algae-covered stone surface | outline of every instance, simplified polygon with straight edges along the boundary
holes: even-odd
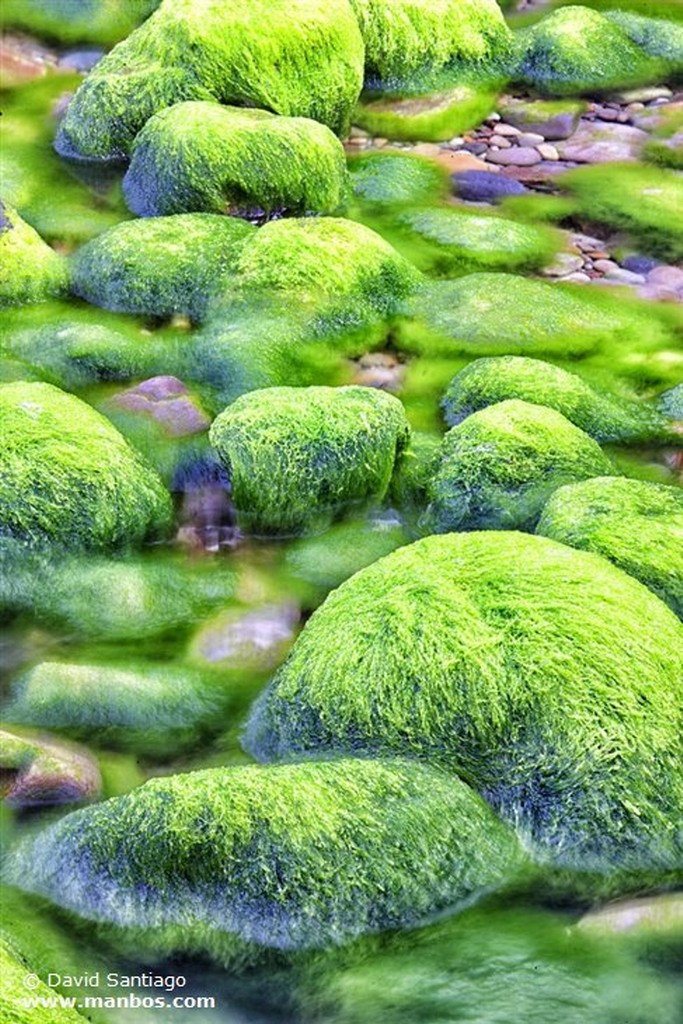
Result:
[[[38,302],[66,291],[68,284],[68,271],[65,261],[41,239],[37,232],[14,211],[0,202],[0,252],[3,264],[3,278],[0,284],[0,307]]]

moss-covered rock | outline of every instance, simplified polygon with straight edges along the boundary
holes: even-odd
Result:
[[[411,153],[395,151],[371,151],[350,158],[349,163],[353,193],[360,203],[373,207],[396,206],[404,204],[421,204],[439,199],[447,195],[449,186],[447,173],[432,161]]]
[[[8,701],[3,705],[2,714],[6,721],[47,728],[106,748],[130,750],[155,757],[176,756],[179,751],[197,744],[203,737],[227,727],[229,720],[226,713],[234,699],[234,692],[218,678],[179,665],[136,662],[117,665],[42,661],[13,682]]]
[[[669,422],[655,407],[644,402],[629,401],[620,396],[596,389],[577,375],[547,362],[523,357],[506,356],[475,360],[457,374],[450,383],[441,402],[446,421],[451,426],[458,424],[472,413],[496,403],[511,399],[517,399],[554,409],[599,443],[618,442],[638,443],[675,437]]]
[[[134,545],[149,535],[168,528],[171,518],[171,499],[155,472],[129,445],[107,420],[81,401],[48,384],[18,382],[0,387],[0,446],[4,462],[0,489],[0,530],[15,537],[37,542],[48,541],[74,548],[101,548]]]
[[[66,261],[43,241],[37,232],[19,216],[17,212],[0,201],[0,255],[3,271],[0,281],[0,309],[7,306],[38,302],[66,291],[68,287],[68,271]]]
[[[0,1014],[5,1024],[84,1024],[85,1020],[75,1009],[50,1005],[52,1001],[56,1001],[55,993],[31,970],[32,966],[19,955],[5,940],[1,938],[0,943]],[[26,982],[27,977],[36,979],[37,984],[29,987]],[[33,998],[37,1001],[32,1007],[27,1001]],[[44,1000],[44,1005],[40,1005],[40,1000]]]
[[[242,524],[252,532],[293,534],[316,527],[347,507],[382,499],[387,491],[397,457],[409,439],[409,428],[400,400],[384,392],[365,387],[311,388],[273,388],[247,393],[226,409],[213,423],[209,437],[231,477],[233,499]]]
[[[537,528],[538,533],[573,547],[600,554],[646,585],[683,618],[683,491],[678,488],[618,477],[600,477],[560,488],[553,494],[544,509]]]
[[[400,455],[391,483],[391,499],[403,512],[423,512],[428,502],[428,492],[431,481],[439,467],[441,452],[441,437],[436,434],[413,432],[409,444]]]
[[[109,45],[119,41],[131,31],[158,6],[160,0],[61,0],[49,2],[42,0],[5,0],[0,15],[0,23],[12,28],[18,28],[68,44],[88,42]]]
[[[499,90],[495,82],[473,83],[468,82],[450,83],[446,90],[416,95],[368,95],[358,105],[353,116],[354,123],[375,136],[397,140],[437,142],[447,140],[480,124],[495,107]]]
[[[671,65],[672,70],[683,71],[683,25],[674,21],[656,17],[647,17],[631,11],[618,9],[606,11],[605,17],[623,31],[635,45],[651,56],[662,58]]]
[[[79,803],[97,798],[100,794],[102,781],[97,764],[87,750],[65,742],[49,735],[21,728],[17,731],[1,728],[0,733],[0,770],[3,776],[3,784],[0,795],[9,806],[21,809]]]
[[[124,179],[124,191],[129,208],[140,217],[157,216],[196,211],[245,215],[301,214],[329,214],[338,210],[345,200],[347,179],[344,148],[330,129],[310,119],[279,117],[263,110],[229,107],[207,102],[186,102],[160,111],[151,118],[133,142],[131,163]]]
[[[238,0],[166,0],[150,18],[100,62],[78,90],[61,125],[55,145],[62,155],[105,160],[125,158],[137,133],[155,112],[184,100],[199,100],[265,108],[285,116],[311,117],[343,135],[362,85],[363,47],[358,25],[347,0],[255,0],[247,5]]]
[[[683,171],[683,107],[679,104],[672,104],[663,107],[655,122],[655,126],[650,138],[643,147],[642,155],[648,162]]]
[[[664,71],[664,62],[651,57],[631,40],[619,25],[615,24],[600,13],[581,6],[570,6],[551,13],[529,29],[523,30],[517,37],[519,61],[514,77],[532,85],[542,93],[559,96],[609,90],[623,86],[656,80]]]
[[[78,296],[109,310],[167,318],[179,313],[201,320],[211,299],[228,285],[234,274],[239,255],[257,229],[243,221],[207,213],[191,213],[172,216],[128,221],[118,224],[80,248],[74,256],[72,290]]]
[[[435,769],[401,761],[344,760],[318,763],[214,769],[152,780],[129,794],[60,820],[17,853],[9,873],[19,887],[42,894],[85,917],[128,929],[143,929],[149,945],[168,949],[197,950],[221,944],[224,955],[253,945],[290,949],[330,945],[363,933],[411,923],[502,884],[519,868],[522,861],[515,839],[484,802],[465,785]]]
[[[350,0],[357,17],[365,45],[366,82],[373,87],[401,89],[432,78],[443,72],[474,71],[506,60],[510,50],[511,36],[497,3],[493,0]]]
[[[483,793],[544,857],[558,864],[588,870],[680,869],[683,846],[680,824],[683,801],[683,779],[680,772],[683,701],[683,628],[671,611],[642,585],[600,557],[530,534],[483,532],[430,537],[399,550],[360,572],[332,593],[306,624],[289,658],[253,710],[245,738],[246,747],[262,760],[322,751],[406,752],[448,765]]]
[[[439,469],[427,488],[430,501],[425,524],[436,533],[462,529],[533,529],[549,496],[561,485],[611,473],[614,467],[595,441],[555,410],[527,402],[512,399],[492,405],[472,414],[446,434],[442,442]]]
[[[646,251],[672,261],[683,259],[683,185],[680,175],[674,171],[635,163],[613,164],[574,169],[562,176],[562,187],[567,188],[579,198],[581,212],[592,220],[625,230],[632,234]]]

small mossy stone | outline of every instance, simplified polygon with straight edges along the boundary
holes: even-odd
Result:
[[[151,780],[136,790],[53,824],[16,852],[8,874],[20,888],[40,894],[84,917],[129,930],[142,930],[150,947],[200,952],[222,941],[237,954],[253,945],[286,950],[334,945],[361,934],[412,923],[502,885],[518,872],[524,861],[513,834],[468,786],[433,768],[403,761],[342,760],[327,762],[212,769]]]
[[[655,81],[664,71],[663,62],[651,57],[633,42],[623,30],[600,13],[583,6],[570,6],[552,12],[530,28],[522,31],[516,39],[520,57],[515,78],[532,85],[541,93],[559,96],[606,91],[624,86]]]
[[[68,267],[65,259],[47,245],[35,230],[20,217],[16,210],[6,206],[0,200],[0,258],[2,262],[2,276],[0,280],[0,309],[7,306],[28,304],[43,301],[68,290]]]
[[[400,89],[412,87],[445,71],[452,73],[476,70],[507,59],[511,43],[511,36],[496,0],[350,0],[357,17],[365,45],[365,70],[367,83],[373,87]]]
[[[164,0],[154,14],[124,41],[102,59],[79,88],[60,127],[55,146],[62,155],[105,161],[126,158],[136,135],[155,112],[187,99],[266,108],[280,115],[309,117],[344,135],[363,82],[363,45],[358,24],[347,0],[258,0],[245,4],[240,0]]]
[[[359,202],[372,206],[396,206],[404,204],[422,203],[440,199],[447,194],[447,174],[432,161],[413,154],[396,151],[364,153],[349,159],[352,189]]]
[[[599,443],[640,443],[674,438],[666,417],[644,401],[638,402],[626,400],[622,396],[598,390],[587,383],[578,375],[544,361],[522,357],[505,356],[475,360],[457,374],[449,384],[442,401],[445,419],[449,426],[459,424],[472,413],[502,401],[516,399],[554,409]]]
[[[683,619],[683,489],[636,480],[613,477],[599,477],[584,482],[562,487],[553,494],[544,509],[537,527],[537,533],[576,548],[594,552],[604,557],[647,586]]]
[[[592,220],[625,230],[634,236],[646,252],[667,260],[676,261],[683,259],[683,183],[679,174],[671,170],[634,163],[612,164],[572,169],[561,177],[562,188],[567,189],[579,199],[581,213]]]
[[[201,320],[212,297],[226,288],[233,277],[240,253],[256,232],[255,228],[241,220],[205,213],[191,213],[165,217],[126,221],[106,231],[80,248],[74,256],[72,266],[74,294],[108,310],[165,318],[178,314]]]
[[[460,529],[533,530],[549,496],[561,485],[613,472],[614,466],[595,441],[555,410],[528,402],[511,399],[487,407],[472,414],[446,434],[442,443],[439,467],[428,488],[430,502],[424,524],[434,532],[442,533]]]
[[[346,198],[347,174],[343,147],[330,128],[309,119],[280,117],[263,110],[228,107],[206,102],[186,102],[160,111],[150,119],[133,142],[131,163],[124,179],[124,192],[130,210],[138,216],[149,217],[197,211],[257,216],[287,213],[304,214],[330,214],[339,210]]]
[[[488,531],[429,537],[402,548],[360,572],[333,592],[307,622],[290,655],[252,711],[243,743],[261,760],[330,751],[403,752],[449,766],[482,793],[503,816],[514,823],[541,858],[565,867],[598,872],[680,870],[683,847],[680,824],[683,807],[683,778],[680,772],[683,701],[683,627],[672,612],[641,584],[601,558],[534,535]]]
[[[213,422],[209,438],[230,475],[233,500],[243,527],[256,534],[295,534],[319,526],[348,507],[382,500],[388,489],[396,460],[408,440],[410,431],[402,405],[396,397],[371,388],[350,386],[346,387],[272,388],[251,392],[238,399]]]
[[[0,386],[0,446],[3,458],[3,471],[0,489],[0,530],[17,538],[34,542],[52,542],[70,548],[92,549],[131,546],[169,527],[172,514],[170,497],[154,470],[126,442],[119,432],[102,416],[80,400],[48,384],[19,382]]]
[[[381,95],[369,94],[363,97],[356,109],[353,118],[355,124],[375,136],[400,141],[438,142],[450,139],[479,125],[495,106],[499,91],[495,82],[474,83],[462,81],[441,91],[415,95]]]

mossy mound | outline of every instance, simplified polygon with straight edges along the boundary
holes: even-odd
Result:
[[[585,871],[680,869],[683,846],[680,823],[683,806],[683,779],[680,772],[683,701],[683,627],[670,610],[643,586],[601,558],[531,534],[484,532],[433,536],[401,549],[360,572],[333,592],[308,621],[287,660],[252,711],[244,743],[260,760],[325,751],[404,752],[446,764],[482,793],[546,860]]]
[[[409,427],[400,401],[387,393],[370,388],[350,387],[269,388],[249,393],[238,399],[213,422],[209,437],[231,478],[233,500],[243,525],[256,534],[294,534],[317,527],[347,507],[382,499],[387,492],[396,460],[409,438]]]
[[[620,442],[636,443],[674,438],[669,420],[646,402],[629,401],[620,396],[597,390],[577,375],[547,362],[522,357],[508,356],[475,360],[457,374],[449,384],[442,401],[445,418],[449,426],[457,425],[476,411],[509,399],[517,399],[554,409],[599,443]]]
[[[445,141],[480,124],[495,107],[498,94],[497,82],[473,83],[467,82],[451,83],[442,91],[406,96],[368,94],[358,105],[353,116],[354,123],[375,136],[404,141]]]
[[[402,348],[432,355],[440,354],[574,356],[585,354],[619,331],[619,321],[594,305],[553,285],[509,274],[476,273],[451,281],[429,282],[405,304],[407,318],[400,323],[399,341]]]
[[[539,269],[551,260],[558,248],[554,233],[546,228],[522,223],[494,215],[479,215],[452,208],[439,208],[434,207],[406,211],[398,217],[400,229],[410,235],[407,250],[421,270],[446,276],[455,272],[497,270],[530,270]]]
[[[595,441],[555,410],[527,402],[512,399],[492,405],[472,414],[446,434],[442,442],[439,469],[427,488],[430,501],[425,523],[432,531],[441,533],[460,529],[533,530],[549,496],[561,485],[613,472],[614,467]]]
[[[125,37],[158,6],[160,0],[62,0],[47,2],[43,0],[5,0],[0,15],[0,23],[11,28],[19,28],[69,44],[88,42],[110,45]]]
[[[351,0],[351,5],[356,13],[365,45],[365,71],[367,84],[372,87],[399,90],[426,82],[445,71],[452,73],[485,69],[508,58],[511,45],[511,36],[496,0]]]
[[[137,133],[154,113],[180,101],[197,100],[264,108],[281,115],[309,117],[326,125],[338,134],[345,134],[363,81],[363,46],[358,25],[347,0],[253,0],[247,5],[240,0],[166,0],[146,22],[102,59],[78,90],[59,129],[55,145],[62,155],[86,159],[108,160],[125,158]]]
[[[72,266],[72,291],[79,297],[110,310],[164,318],[182,314],[201,320],[211,299],[227,287],[234,274],[239,254],[257,230],[244,221],[206,213],[193,213],[122,222],[80,248],[74,256]]]
[[[400,455],[391,483],[391,500],[403,511],[409,512],[423,511],[428,503],[428,490],[432,479],[439,467],[442,438],[436,434],[413,432],[409,444]]]
[[[197,211],[258,216],[287,213],[306,214],[329,214],[339,210],[346,197],[347,174],[343,146],[329,128],[310,119],[279,117],[263,110],[227,107],[214,103],[186,102],[160,111],[150,119],[133,142],[131,163],[124,179],[124,193],[129,207],[136,215],[146,217]]]
[[[650,56],[633,42],[622,29],[600,13],[581,6],[571,6],[554,11],[530,28],[522,31],[516,38],[520,61],[513,77],[531,85],[541,93],[558,96],[606,91],[628,85],[654,81],[664,73],[664,63]]]
[[[74,1009],[59,1006],[53,989],[49,988],[31,969],[31,965],[20,956],[4,939],[0,939],[0,975],[2,982],[0,989],[0,1016],[5,1024],[84,1024],[86,1019]],[[27,985],[27,978],[35,979],[36,984]],[[35,1006],[29,1006],[28,1000],[35,1000]],[[51,1007],[53,1000],[56,1005]]]
[[[605,12],[605,17],[623,31],[635,45],[651,56],[663,58],[671,65],[672,70],[683,72],[683,25],[674,21],[653,17],[647,17],[630,11],[618,9]]]
[[[553,494],[545,507],[537,528],[538,533],[573,547],[600,554],[646,585],[683,618],[683,491],[678,488],[618,477],[601,477],[561,488]]]
[[[39,302],[68,290],[68,271],[66,261],[45,243],[36,231],[19,216],[17,212],[0,201],[0,256],[2,260],[3,272],[0,282],[0,309],[7,306]]]
[[[169,528],[172,513],[170,497],[155,472],[125,441],[118,431],[104,418],[80,400],[48,384],[18,382],[0,387],[1,446],[3,458],[3,473],[0,488],[0,530],[18,538],[37,542],[50,541],[72,548],[102,548],[135,545],[149,535]]]
[[[448,193],[448,174],[432,161],[413,154],[395,151],[365,153],[350,158],[349,165],[353,192],[358,201],[365,205],[381,207],[416,203],[420,204],[441,199]]]
[[[646,251],[667,260],[674,261],[683,259],[683,183],[680,175],[673,171],[635,163],[612,164],[573,169],[562,176],[562,186],[579,198],[581,213],[592,220],[620,228],[632,234]]]
[[[191,748],[208,735],[230,724],[226,714],[235,694],[218,680],[182,666],[138,663],[116,665],[58,662],[41,662],[12,683],[9,699],[3,706],[2,715],[6,721],[47,728],[107,749],[122,749],[156,757],[175,757],[180,750]]]
[[[129,794],[61,819],[17,852],[8,873],[20,888],[41,894],[86,918],[142,933],[150,947],[197,951],[221,944],[224,955],[255,945],[287,950],[336,944],[360,934],[408,924],[503,884],[521,867],[522,858],[514,836],[466,785],[434,769],[402,761],[342,760],[267,767],[218,768],[151,780]]]

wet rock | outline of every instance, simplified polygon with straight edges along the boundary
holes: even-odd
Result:
[[[489,142],[490,147],[500,149],[509,149],[512,145],[511,141],[503,136],[494,135],[490,137]]]
[[[545,101],[541,100],[526,102],[508,100],[500,107],[503,120],[519,130],[538,134],[548,141],[553,141],[567,138],[574,133],[578,125],[580,116],[586,105],[579,101]]]
[[[584,257],[570,253],[559,253],[551,265],[544,267],[541,272],[544,277],[564,277],[581,269],[584,264]]]
[[[605,281],[632,286],[637,286],[645,283],[646,278],[642,275],[633,273],[621,267],[617,266],[605,272]]]
[[[96,798],[101,791],[101,778],[97,763],[86,750],[39,733],[2,731],[0,733],[0,773],[2,777],[1,792],[6,803],[19,809],[75,803]]]
[[[69,51],[60,57],[58,66],[84,74],[91,71],[104,55],[105,51],[102,49],[79,49]]]
[[[644,935],[675,933],[683,933],[683,895],[679,893],[666,894],[612,903],[591,911],[580,919],[577,926],[579,929],[605,935],[623,935],[627,934]]]
[[[637,274],[642,274],[646,276],[653,270],[660,265],[658,261],[651,257],[637,253],[633,253],[625,257],[622,261],[622,265],[625,269]]]
[[[109,401],[121,409],[146,416],[161,425],[169,437],[184,437],[208,430],[211,420],[191,395],[187,386],[177,378],[170,376],[157,376],[112,397]]]
[[[466,170],[452,175],[452,180],[457,194],[464,200],[476,202],[497,202],[507,197],[524,194],[528,191],[523,184],[497,173],[486,170]]]
[[[187,655],[193,663],[213,667],[236,673],[269,673],[284,660],[295,638],[300,617],[300,610],[294,603],[269,604],[252,610],[236,609],[222,612],[201,626],[191,641]]]
[[[558,176],[578,165],[561,161],[552,161],[541,159],[539,150],[539,162],[531,166],[518,167],[510,166],[506,167],[504,173],[525,184],[536,185],[556,186],[555,180]]]
[[[596,125],[584,120],[570,139],[558,143],[556,148],[562,159],[582,163],[595,163],[635,161],[642,146],[647,140],[647,133],[632,126],[616,124],[604,124]]]
[[[525,131],[520,134],[517,139],[517,143],[519,146],[530,147],[536,147],[544,142],[544,136],[540,134]]]
[[[485,82],[478,87],[463,83],[445,91],[396,98],[388,96],[362,101],[354,113],[354,120],[372,135],[379,135],[394,140],[429,142],[445,141],[478,125],[494,102],[497,94],[494,87],[487,86]]]
[[[357,369],[352,379],[351,383],[363,386],[380,388],[394,393],[400,392],[405,374],[405,366],[392,353],[384,352],[374,352],[365,354],[358,360]]]
[[[466,151],[462,150],[448,152],[443,151],[435,159],[438,164],[450,173],[459,173],[469,171],[486,171],[491,174],[491,166],[479,158],[471,149]],[[483,147],[475,147],[480,154],[484,154],[488,152],[488,148],[485,144]],[[494,173],[499,169],[495,168]]]
[[[36,41],[27,37],[4,33],[0,39],[0,86],[4,89],[13,88],[41,77],[47,73],[48,69],[55,66],[58,58],[54,52],[42,46]]]
[[[520,166],[524,167],[531,166],[540,162],[542,158],[538,150],[533,147],[528,147],[519,146],[497,152],[489,150],[487,154],[487,160],[492,163],[507,166]]]
[[[649,285],[654,285],[660,288],[677,292],[683,292],[683,270],[679,267],[667,265],[658,265],[651,269],[647,273],[647,281]]]
[[[559,161],[559,154],[557,149],[555,146],[548,143],[541,143],[536,146],[544,161]]]

